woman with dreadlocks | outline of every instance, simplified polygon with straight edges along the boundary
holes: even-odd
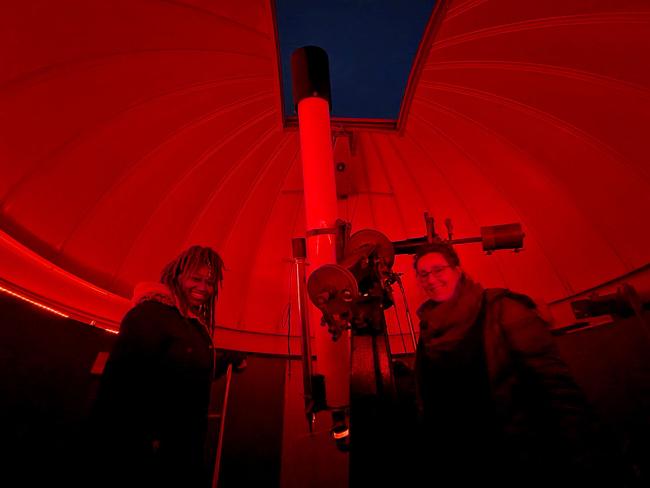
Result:
[[[107,468],[104,473],[94,475],[112,486],[172,486],[193,487],[206,486],[207,476],[204,460],[204,446],[207,427],[207,413],[212,379],[223,374],[231,362],[237,371],[243,369],[245,360],[242,355],[216,356],[213,345],[214,311],[224,267],[221,257],[209,247],[192,246],[163,268],[160,283],[146,283],[136,286],[134,293],[134,307],[125,315],[115,344],[107,362],[100,384],[93,414],[94,435],[101,444],[101,461]]]

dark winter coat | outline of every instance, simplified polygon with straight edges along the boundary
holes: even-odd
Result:
[[[129,311],[123,319],[118,337],[105,367],[92,417],[93,433],[96,442],[100,443],[101,463],[107,471],[99,475],[96,481],[108,480],[116,486],[204,486],[205,478],[204,447],[211,382],[215,375],[214,350],[209,333],[199,321],[182,316],[176,307],[152,300],[142,302]],[[221,363],[217,374],[224,370]]]
[[[547,483],[563,486],[593,482],[611,475],[596,440],[596,426],[584,397],[558,353],[547,324],[537,313],[534,302],[530,298],[502,289],[489,289],[477,295],[480,304],[462,336],[453,341],[455,351],[443,351],[442,356],[436,349],[439,339],[427,339],[427,310],[435,309],[435,304],[429,303],[420,310],[422,333],[417,356],[418,385],[424,408],[431,465],[440,459],[440,468],[461,481],[496,481],[505,486],[542,486]],[[451,376],[446,384],[439,371],[449,371]],[[443,411],[447,418],[438,418]],[[450,386],[453,381],[463,384]]]

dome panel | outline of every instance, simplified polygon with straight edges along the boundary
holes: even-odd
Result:
[[[223,308],[226,323],[240,328],[258,330],[274,330],[278,322],[269,323],[266,314],[279,314],[289,298],[281,294],[283,290],[281,281],[284,277],[286,268],[286,259],[291,257],[291,238],[296,236],[293,226],[297,225],[301,227],[300,235],[304,235],[304,214],[301,221],[292,221],[292,215],[283,214],[278,217],[274,212],[284,212],[284,206],[275,203],[283,199],[282,190],[291,167],[297,163],[297,141],[293,138],[289,138],[280,144],[267,165],[260,171],[256,179],[243,196],[230,227],[225,232],[218,228],[210,228],[214,237],[212,241],[219,243],[217,248],[221,250],[230,270],[228,277],[228,288],[224,287],[223,299],[230,305]],[[264,255],[263,264],[264,271],[259,278],[253,264]],[[280,218],[280,224],[269,229],[269,234],[274,237],[263,241],[260,236],[264,235],[270,222],[277,222]],[[251,287],[260,284],[268,291],[260,295],[251,294]],[[266,282],[269,276],[276,276],[276,282]],[[243,322],[246,316],[251,317],[251,322]],[[234,187],[231,191],[239,191]]]

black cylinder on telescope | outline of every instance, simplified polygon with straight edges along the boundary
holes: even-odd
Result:
[[[318,97],[327,100],[331,111],[331,94],[329,70],[329,63],[327,54],[322,48],[315,46],[305,46],[295,50],[291,55],[292,89],[293,99],[297,111],[297,106],[302,99],[309,97]]]
[[[521,249],[523,246],[524,234],[520,224],[516,223],[512,224],[507,224],[491,226],[481,227],[481,237],[484,251],[492,251],[502,249]]]

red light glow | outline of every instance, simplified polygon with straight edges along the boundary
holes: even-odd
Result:
[[[65,318],[69,318],[69,316],[63,313],[45,305],[30,299],[24,296],[14,292],[1,286],[0,285],[0,290],[10,295],[20,299],[29,303],[35,306]]]
[[[349,429],[345,429],[344,431],[340,432],[333,432],[332,435],[335,440],[339,440],[344,438],[348,436],[349,434]]]

